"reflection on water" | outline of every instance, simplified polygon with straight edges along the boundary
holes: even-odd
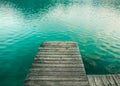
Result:
[[[85,66],[86,70],[88,74],[97,74],[116,73],[120,73],[120,37],[119,38],[120,30],[120,14],[119,9],[120,1],[118,0],[114,1],[114,0],[100,0],[29,0],[29,2],[25,0],[1,0],[0,3],[0,86],[22,86],[23,83],[26,75],[30,67],[39,46],[42,42],[50,40],[70,40],[78,42],[80,50]]]

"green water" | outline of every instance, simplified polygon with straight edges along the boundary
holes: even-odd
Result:
[[[116,73],[120,73],[120,34],[120,1],[118,0],[82,0],[27,0],[0,0],[0,86],[22,86],[27,73],[30,67],[39,47],[42,42],[52,40],[70,41],[74,41],[78,42],[80,50],[85,66],[87,74],[101,74]]]

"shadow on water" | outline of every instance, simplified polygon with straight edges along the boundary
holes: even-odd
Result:
[[[51,3],[51,0],[28,0],[30,1],[22,0],[2,0],[1,2],[4,4],[8,4],[13,6],[14,8],[18,9],[24,13],[24,15],[28,15],[36,13],[40,11],[41,9],[42,11],[40,12],[47,11],[48,11],[49,7],[53,6],[54,5],[52,1]]]
[[[0,3],[1,4],[8,4],[13,6],[14,8],[19,9],[26,15],[30,15],[32,12],[32,14],[36,13],[40,11],[43,12],[48,11],[49,8],[55,6],[59,4],[63,4],[65,6],[72,4],[75,4],[76,3],[80,5],[84,5],[88,4],[87,5],[89,4],[93,6],[108,6],[113,7],[117,9],[120,9],[120,0],[108,0],[110,1],[106,0],[28,0],[30,1],[22,0],[1,0]]]
[[[47,12],[48,11],[50,7],[55,7],[53,6],[60,4],[67,5],[71,2],[68,0],[63,1],[65,0],[28,0],[30,1],[22,0],[1,0],[0,3],[0,4],[4,4],[7,5],[5,4],[13,5],[11,6],[17,9],[18,9],[24,13],[24,15],[28,15],[40,12],[44,13],[42,12]]]

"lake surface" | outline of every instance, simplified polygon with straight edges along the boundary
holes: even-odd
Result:
[[[120,73],[120,17],[120,1],[118,0],[108,0],[94,0],[28,0],[30,1],[24,0],[0,0],[0,86],[22,86],[25,78],[36,54],[39,47],[42,42],[51,40],[66,41],[74,41],[78,42],[81,54],[83,59],[87,74],[101,74],[116,73]]]

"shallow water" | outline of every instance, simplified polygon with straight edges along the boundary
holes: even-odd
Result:
[[[29,2],[25,0],[0,0],[0,86],[22,86],[27,73],[30,67],[39,47],[42,42],[51,40],[74,41],[78,42],[78,43],[80,50],[85,66],[87,74],[101,74],[116,73],[120,73],[120,35],[119,37],[120,31],[120,2],[119,0],[113,1],[114,0],[109,0],[109,2],[104,0],[60,0],[29,0]]]

